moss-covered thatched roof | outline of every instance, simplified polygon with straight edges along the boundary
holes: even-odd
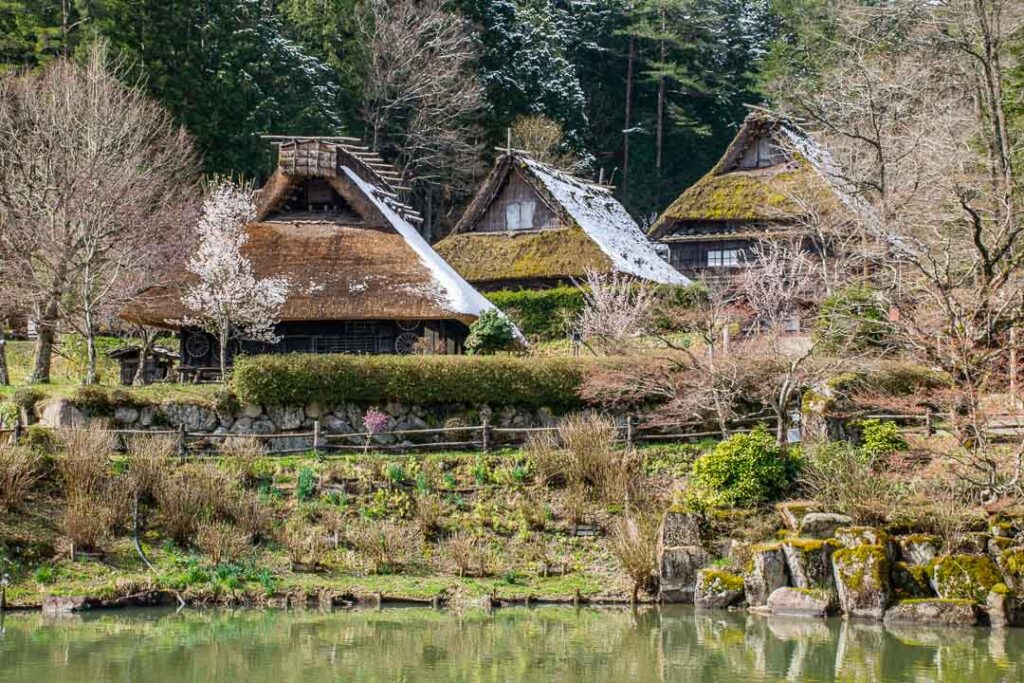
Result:
[[[509,280],[557,279],[582,278],[587,267],[608,272],[612,267],[611,260],[582,229],[574,227],[532,231],[502,232],[469,232],[451,235],[435,246],[438,253],[468,281],[476,283],[494,283]]]
[[[801,141],[807,142],[806,135],[788,123],[757,113],[750,115],[721,159],[711,171],[680,195],[663,213],[649,231],[653,238],[666,237],[680,222],[749,222],[778,223],[790,221],[807,214],[812,206],[817,213],[839,209],[840,199],[818,167],[797,150]],[[786,161],[764,168],[739,169],[739,161],[750,146],[769,136],[785,154]]]

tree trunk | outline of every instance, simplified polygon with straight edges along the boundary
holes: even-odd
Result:
[[[9,372],[7,363],[6,352],[6,341],[3,326],[3,321],[0,321],[0,386],[8,386],[10,382]]]
[[[152,348],[155,343],[155,335],[148,332],[145,328],[140,328],[140,345],[139,364],[132,382],[133,386],[142,386],[146,384],[145,375],[145,367],[151,354]]]
[[[37,337],[35,347],[35,357],[33,370],[28,382],[35,384],[50,382],[53,350],[56,333],[56,328],[58,313],[56,298],[47,305],[45,310],[36,322],[37,330]]]
[[[632,101],[633,79],[635,56],[635,39],[631,36],[629,40],[626,86],[624,127],[623,132],[624,137],[623,146],[623,167],[622,194],[624,199],[628,197],[629,187],[630,135],[632,108]]]
[[[219,336],[219,350],[221,377],[221,382],[226,382],[228,376],[227,361],[229,330],[222,326]]]
[[[84,383],[88,385],[96,384],[98,380],[97,373],[97,358],[95,338],[95,333],[91,311],[87,306],[84,313],[85,334],[87,349],[87,364],[86,375]]]
[[[662,172],[663,160],[664,116],[666,81],[664,75],[660,75],[658,81],[656,136],[656,167],[659,178]],[[660,40],[660,55],[661,69],[664,69],[666,57],[666,48],[665,39]],[[666,29],[666,17],[664,8],[662,8],[660,13],[661,17],[661,30],[663,35]]]

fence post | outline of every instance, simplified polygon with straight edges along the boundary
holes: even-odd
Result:
[[[314,455],[318,455],[320,446],[320,430],[321,432],[320,419],[314,421],[313,426],[313,451]]]
[[[486,452],[490,450],[490,421],[488,416],[484,416],[482,420],[481,431],[482,450]]]
[[[925,424],[926,436],[933,436],[934,432],[932,412],[930,408],[927,408],[925,414]]]
[[[629,448],[632,448],[635,444],[634,419],[634,415],[630,413],[626,417],[626,443]]]
[[[12,440],[12,445],[16,447],[19,443],[21,438],[22,423],[21,425],[20,415],[19,417],[15,419],[13,427]]]
[[[179,425],[178,444],[178,454],[183,464],[186,461],[188,449],[187,444],[187,435],[184,423]]]

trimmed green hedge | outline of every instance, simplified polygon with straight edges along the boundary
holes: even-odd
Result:
[[[365,405],[395,401],[410,404],[446,404],[455,403],[569,408],[582,404],[577,393],[585,375],[585,362],[576,359],[554,358],[443,356],[374,356],[292,354],[240,357],[236,361],[232,375],[232,389],[241,402],[262,405],[303,405],[313,401],[328,406],[346,403]]]
[[[569,286],[562,286],[544,290],[506,290],[487,293],[487,298],[513,320],[525,336],[543,340],[558,339],[566,336],[565,321],[577,318],[584,307],[584,293],[581,288]]]

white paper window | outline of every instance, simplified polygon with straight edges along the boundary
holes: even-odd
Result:
[[[526,201],[525,202],[511,203],[507,204],[505,209],[506,217],[506,230],[519,230],[532,229],[534,224],[535,201]]]
[[[739,249],[727,249],[725,250],[709,250],[707,253],[707,266],[714,268],[721,268],[725,267],[730,268],[738,267],[740,263]]]

